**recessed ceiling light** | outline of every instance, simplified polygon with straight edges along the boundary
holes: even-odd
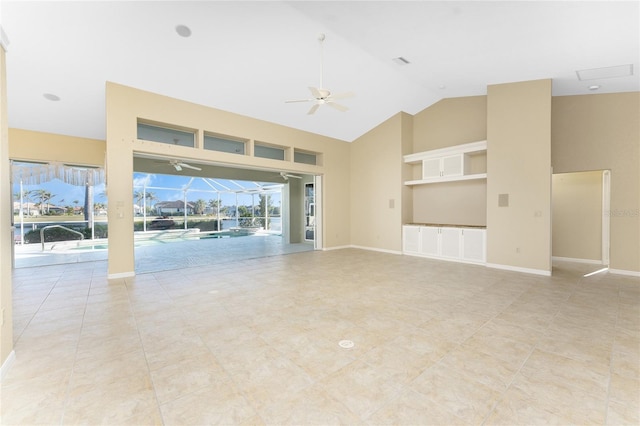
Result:
[[[581,70],[576,71],[578,79],[582,81],[587,80],[601,79],[623,77],[629,76],[633,75],[633,64],[626,64],[628,65],[623,65],[591,69]]]
[[[53,101],[60,101],[61,99],[60,97],[54,94],[49,93],[45,93],[44,95],[43,93],[43,97],[48,100]]]
[[[406,59],[407,58],[402,57],[397,57],[392,59],[396,64],[401,65],[406,65],[411,63]]]
[[[182,37],[190,37],[192,33],[190,29],[190,28],[185,25],[177,25],[175,28],[176,32]]]
[[[592,85],[587,88],[591,91],[595,91],[597,90],[602,86],[598,85]]]

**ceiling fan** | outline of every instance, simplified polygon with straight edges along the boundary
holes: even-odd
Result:
[[[202,169],[177,160],[170,160],[169,163],[171,165],[175,168],[176,171],[182,171],[183,168],[191,169],[194,170],[201,171]]]
[[[320,83],[319,87],[308,87],[313,97],[307,99],[289,100],[285,101],[286,103],[305,102],[316,102],[310,109],[307,114],[314,114],[321,105],[327,105],[336,109],[342,112],[349,110],[346,106],[336,103],[335,100],[349,98],[356,95],[352,92],[341,93],[333,95],[328,89],[323,88],[323,43],[325,39],[325,34],[321,33],[318,36],[318,40],[320,44]]]
[[[286,181],[290,179],[288,178],[302,179],[302,177],[297,175],[289,174],[285,172],[280,172],[281,177]]]

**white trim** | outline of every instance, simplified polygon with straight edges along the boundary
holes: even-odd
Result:
[[[525,268],[507,265],[495,264],[490,263],[486,263],[486,266],[490,268],[519,272],[532,274],[546,276],[551,276],[551,271],[537,269]]]
[[[0,368],[0,381],[1,383],[5,376],[8,372],[13,364],[15,360],[15,351],[12,350],[9,354],[7,358]]]
[[[604,170],[602,174],[602,229],[601,250],[602,264],[609,265],[610,263],[610,218],[611,204],[610,200],[611,188],[611,174],[610,170]]]
[[[459,181],[471,180],[486,179],[488,175],[485,173],[481,173],[477,174],[469,175],[449,176],[445,178],[447,179],[441,177],[408,181],[405,181],[404,184],[408,186],[435,183]]]
[[[3,27],[0,24],[0,47],[1,47],[6,51],[8,50],[8,46],[10,43],[8,37],[5,32]]]
[[[578,263],[593,264],[600,265],[607,264],[602,261],[603,260],[592,259],[588,259],[572,258],[564,257],[552,256],[552,260],[555,261],[562,261]]]
[[[475,265],[486,265],[486,263],[482,261],[477,261],[460,258],[451,258],[434,255],[430,255],[421,253],[411,252],[405,252],[401,253],[408,256],[419,257],[435,260],[440,260],[450,262],[461,263]]]
[[[314,250],[323,250],[323,234],[324,230],[323,221],[323,184],[322,176],[316,175],[314,178],[314,185],[315,219],[314,242]]]
[[[422,160],[447,155],[463,154],[467,153],[483,151],[487,150],[487,140],[479,141],[447,147],[426,151],[405,155],[403,159],[405,163],[412,164],[418,163]]]
[[[343,246],[325,247],[322,248],[322,251],[329,251],[347,249],[352,248],[352,246],[348,245],[343,245]]]
[[[110,280],[113,279],[117,279],[133,277],[135,276],[135,272],[123,272],[125,273],[108,274],[107,278]]]
[[[630,276],[636,277],[640,277],[640,271],[632,271],[628,270],[612,269],[610,267],[609,272],[614,274]]]
[[[351,245],[350,248],[379,252],[398,255],[401,255],[402,253],[401,251],[384,249],[355,245]]]

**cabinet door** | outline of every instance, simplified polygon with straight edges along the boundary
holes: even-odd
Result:
[[[439,228],[435,227],[421,227],[420,237],[421,249],[421,253],[426,255],[435,256],[439,255]]]
[[[403,226],[403,251],[409,253],[420,253],[420,227],[416,226]]]
[[[462,233],[460,228],[440,228],[440,252],[441,256],[451,258],[461,258],[461,237]]]
[[[423,179],[436,178],[441,176],[441,158],[434,158],[432,159],[425,159],[422,164],[423,168]]]
[[[442,157],[442,176],[461,176],[463,173],[463,154],[457,154],[452,156]]]
[[[463,229],[463,259],[469,261],[482,262],[486,261],[485,249],[486,245],[485,242],[486,230],[482,229]]]

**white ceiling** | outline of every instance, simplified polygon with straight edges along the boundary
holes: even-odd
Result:
[[[461,2],[451,1],[337,1],[257,2],[235,1],[109,1],[43,1],[0,1],[0,21],[9,41],[7,59],[9,127],[102,139],[105,135],[105,81],[111,81],[347,141],[351,141],[400,111],[414,114],[443,98],[486,94],[486,85],[552,77],[554,96],[640,90],[640,11],[638,2],[544,1]],[[314,115],[307,115],[310,103],[284,104],[285,100],[309,97],[308,86],[318,86],[320,77],[318,33],[324,33],[324,86],[334,92],[354,91],[357,97],[340,101],[351,109],[345,113],[324,106]],[[616,66],[633,64],[633,76],[579,82],[576,70]],[[181,23],[193,31],[190,38],[179,37],[174,28]],[[391,60],[399,55],[412,62],[400,67]],[[58,103],[44,99],[45,92],[60,96]],[[601,86],[597,92],[587,90],[593,83]]]

